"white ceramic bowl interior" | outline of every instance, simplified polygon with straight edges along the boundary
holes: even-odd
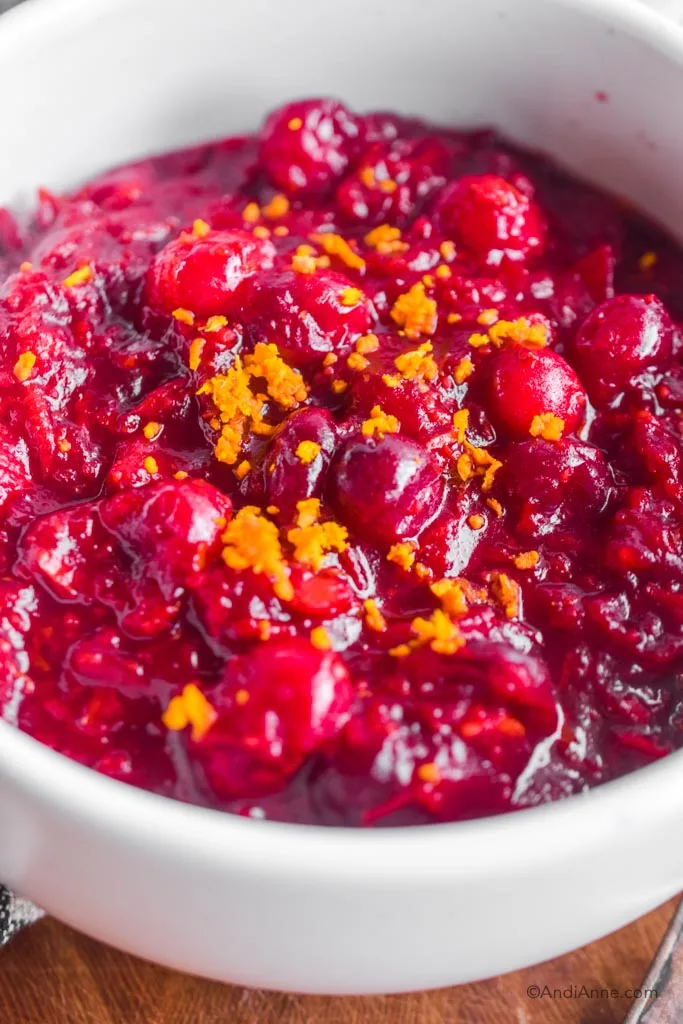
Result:
[[[621,926],[683,888],[683,755],[678,755],[583,797],[501,818],[426,828],[368,832],[259,823],[190,807],[127,788],[80,768],[0,722],[0,877],[68,923],[115,946],[187,971],[255,986],[330,993],[406,991],[477,979],[553,957]],[[0,201],[27,200],[34,186],[64,187],[118,162],[205,138],[254,129],[268,109],[296,96],[334,94],[358,108],[394,108],[450,124],[493,124],[637,203],[683,238],[683,130],[683,33],[629,0],[334,0],[32,0],[0,20]]]

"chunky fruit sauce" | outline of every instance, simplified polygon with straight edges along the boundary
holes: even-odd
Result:
[[[462,133],[382,113],[359,117],[335,102],[314,100],[289,105],[269,116],[257,137],[229,139],[115,169],[67,196],[40,191],[36,212],[24,223],[0,209],[0,689],[5,717],[44,743],[108,776],[178,798],[259,818],[346,825],[417,824],[482,816],[564,797],[643,765],[680,747],[683,734],[683,364],[683,255],[635,212],[486,132]]]

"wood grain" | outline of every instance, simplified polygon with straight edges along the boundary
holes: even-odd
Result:
[[[639,985],[675,910],[674,900],[629,927],[583,949],[547,964],[488,981],[435,992],[402,996],[332,999],[259,992],[206,982],[184,976],[115,951],[78,934],[48,918],[20,935],[0,955],[0,1024],[622,1024],[632,1002],[622,993]],[[577,988],[619,990],[620,997],[530,998],[526,992],[529,985],[561,990],[573,985]]]

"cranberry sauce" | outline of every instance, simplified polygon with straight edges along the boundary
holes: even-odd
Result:
[[[335,101],[309,100],[275,111],[256,137],[229,139],[112,170],[68,196],[42,191],[29,223],[0,210],[0,653],[4,716],[50,747],[113,778],[178,798],[260,818],[347,825],[415,824],[471,818],[560,798],[637,768],[680,747],[683,736],[683,367],[683,257],[670,241],[631,210],[486,132],[451,132],[389,114],[357,116]]]

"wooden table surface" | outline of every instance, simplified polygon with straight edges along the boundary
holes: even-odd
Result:
[[[0,954],[0,1024],[622,1024],[632,1002],[624,992],[639,985],[672,916],[676,901],[672,901],[622,931],[553,962],[485,982],[429,993],[389,997],[329,998],[294,996],[241,989],[189,978],[119,953],[74,932],[52,920],[44,920],[15,938]],[[527,988],[554,989],[580,988],[618,990],[619,997],[529,997]]]

